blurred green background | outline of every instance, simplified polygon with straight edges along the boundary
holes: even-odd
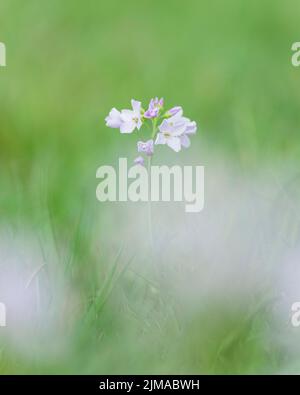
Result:
[[[180,160],[207,165],[206,159],[212,157],[231,166],[241,176],[252,174],[255,179],[265,167],[284,168],[291,177],[298,173],[300,148],[299,128],[300,122],[300,69],[291,65],[291,44],[299,39],[300,6],[298,1],[189,0],[117,1],[2,0],[0,4],[0,40],[7,46],[7,67],[0,69],[1,122],[0,127],[0,191],[1,233],[14,239],[9,257],[18,249],[19,233],[38,240],[41,249],[53,248],[56,262],[45,276],[65,291],[71,288],[75,295],[70,315],[74,321],[59,336],[69,344],[59,347],[58,353],[40,352],[41,343],[24,353],[14,346],[14,340],[1,339],[1,368],[2,373],[271,373],[288,370],[297,371],[298,355],[290,359],[284,346],[269,337],[274,331],[265,302],[267,290],[247,301],[247,309],[231,303],[225,307],[209,297],[190,312],[159,283],[153,284],[151,274],[142,281],[127,270],[132,258],[125,256],[126,247],[114,228],[119,224],[110,220],[110,212],[115,210],[114,206],[102,206],[95,200],[96,168],[103,164],[114,164],[120,156],[134,157],[136,135],[125,136],[105,127],[104,119],[112,107],[128,108],[131,97],[142,101],[145,107],[152,96],[163,96],[169,106],[182,105],[187,116],[198,122],[199,129],[190,149],[181,153]],[[293,229],[284,228],[288,237],[293,230],[295,244],[298,239],[299,221]],[[97,235],[99,229],[111,240],[111,246]],[[222,188],[216,188],[215,193],[222,195]],[[8,263],[2,252],[2,265]],[[52,298],[46,304],[51,309]],[[163,162],[163,149],[159,161]]]

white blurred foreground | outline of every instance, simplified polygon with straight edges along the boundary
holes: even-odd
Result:
[[[101,220],[108,224],[104,233],[99,220],[98,238],[96,242],[106,246],[107,251],[112,251],[124,244],[128,260],[134,257],[128,271],[136,281],[141,278],[150,279],[158,290],[172,296],[180,308],[179,314],[188,315],[194,312],[210,309],[212,305],[222,305],[226,308],[257,309],[267,305],[266,316],[272,317],[273,329],[270,334],[280,342],[289,336],[284,332],[293,330],[290,319],[292,303],[300,300],[300,176],[294,166],[285,169],[272,166],[257,170],[252,173],[238,170],[227,161],[208,159],[202,163],[205,167],[205,208],[201,213],[187,214],[182,210],[180,203],[151,203],[151,220],[149,224],[147,204],[138,203],[108,204],[105,208],[105,220],[101,211]],[[199,163],[199,159],[195,158],[189,161]]]
[[[71,323],[73,318],[69,316],[70,302],[67,287],[64,283],[54,250],[49,247],[50,243],[43,243],[30,231],[15,232],[7,229],[1,233],[0,250],[0,300],[5,306],[5,328],[0,328],[0,337],[15,350],[23,353],[37,355],[45,352],[48,356],[63,351],[67,343],[63,335],[64,328]]]
[[[105,322],[102,318],[102,303],[111,303],[108,307],[109,312],[114,311],[119,320],[116,325],[121,340],[130,321],[143,332],[151,329],[149,322],[154,322],[160,332],[165,316],[172,317],[179,332],[183,326],[203,312],[210,318],[217,314],[229,314],[233,310],[243,311],[250,322],[258,311],[267,329],[254,331],[253,336],[268,335],[262,342],[267,345],[270,338],[291,356],[298,357],[300,329],[291,325],[292,303],[300,301],[300,259],[299,176],[293,167],[285,169],[264,168],[250,174],[230,166],[227,161],[212,160],[201,163],[206,167],[205,209],[199,213],[185,213],[180,202],[135,203],[131,202],[104,203],[99,210],[99,203],[95,204],[91,236],[89,241],[90,255],[95,258],[93,264],[87,259],[80,260],[80,274],[86,274],[87,295],[94,295],[91,286],[95,285],[95,294],[104,289],[103,298],[97,306],[97,297],[93,299],[98,309],[100,320],[95,323],[97,334],[102,335]],[[68,348],[74,322],[78,319],[77,293],[72,292],[62,273],[65,269],[64,263],[58,257],[50,237],[41,239],[33,230],[14,231],[4,228],[0,240],[0,301],[6,304],[6,328],[0,328],[0,335],[10,347],[27,355],[45,354],[47,358],[62,353]],[[112,283],[109,276],[114,270],[114,260],[118,251],[122,251],[117,263],[121,268],[122,273],[113,287],[105,287]],[[200,339],[205,321],[200,320],[196,335]],[[87,327],[86,336],[90,336],[91,327]],[[215,325],[223,325],[226,320],[221,320]],[[200,163],[195,157],[190,163]],[[88,233],[89,227],[82,232]]]

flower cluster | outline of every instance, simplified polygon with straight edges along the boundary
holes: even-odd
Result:
[[[164,102],[163,98],[159,99],[156,97],[150,101],[147,111],[143,109],[141,102],[131,99],[132,110],[126,109],[120,111],[115,108],[113,108],[105,119],[107,127],[118,128],[121,133],[132,133],[135,129],[139,130],[143,124],[150,121],[152,124],[152,133],[151,138],[147,141],[138,141],[137,146],[137,151],[141,154],[151,157],[154,152],[154,145],[165,144],[176,152],[180,151],[182,147],[187,148],[190,144],[190,135],[195,134],[197,129],[196,122],[192,121],[188,118],[184,117],[182,107],[178,106],[172,108],[166,111],[164,109]],[[144,160],[143,156],[137,156],[134,163],[144,165]],[[159,120],[161,123],[157,126]]]

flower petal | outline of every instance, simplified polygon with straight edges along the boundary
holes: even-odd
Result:
[[[190,145],[190,141],[189,137],[185,134],[183,134],[180,138],[181,145],[186,148],[188,148]]]
[[[134,111],[140,113],[141,109],[141,102],[139,101],[137,101],[133,99],[132,98],[131,103],[132,107]]]
[[[119,128],[121,124],[121,113],[116,108],[112,108],[112,109],[109,114],[105,119],[106,123],[106,126],[113,128]]]
[[[165,137],[162,133],[158,133],[156,138],[155,143],[156,145],[161,144],[166,144],[167,140]]]
[[[183,111],[181,106],[176,106],[172,108],[165,113],[170,116],[174,116],[175,114],[180,113],[180,115],[182,115]]]
[[[188,134],[195,134],[197,130],[197,125],[195,121],[193,121],[191,122],[187,125],[185,133]]]
[[[138,118],[138,122],[137,122],[136,126],[138,130],[141,128],[142,124],[141,118]]]
[[[123,133],[132,133],[136,126],[136,125],[133,121],[129,122],[131,121],[127,122],[123,122],[120,127],[120,132]]]
[[[180,138],[178,137],[171,137],[167,139],[167,145],[171,148],[176,152],[179,152],[181,149],[181,145]]]
[[[141,156],[137,156],[139,157],[135,158],[134,162],[137,166],[138,164],[140,165],[144,165],[144,158]]]
[[[131,110],[129,110],[125,109],[121,111],[121,118],[123,122],[128,122],[132,121],[132,119],[134,116],[134,112]]]
[[[170,123],[169,124],[168,120],[163,120],[163,121],[158,127],[161,133],[162,132],[170,132],[172,131],[172,127]]]

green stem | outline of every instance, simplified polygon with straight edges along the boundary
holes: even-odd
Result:
[[[151,138],[154,139],[157,131],[156,127],[157,121],[158,120],[154,118],[152,122],[152,133]]]
[[[151,172],[152,156],[148,156],[148,176],[150,180],[149,185],[150,185],[149,190],[148,209],[148,223],[149,231],[150,249],[150,253],[152,260],[153,258],[153,240],[152,221],[152,214],[151,195]],[[152,130],[151,139],[154,139],[157,131],[156,123],[157,125],[157,119],[153,119],[152,122]]]
[[[151,182],[149,182],[150,188],[149,186],[148,207],[148,222],[149,234],[150,248],[150,252],[151,258],[153,255],[153,241],[152,222],[152,214],[151,195]],[[148,176],[150,180],[151,178],[151,168],[152,158],[150,155],[148,158]]]

